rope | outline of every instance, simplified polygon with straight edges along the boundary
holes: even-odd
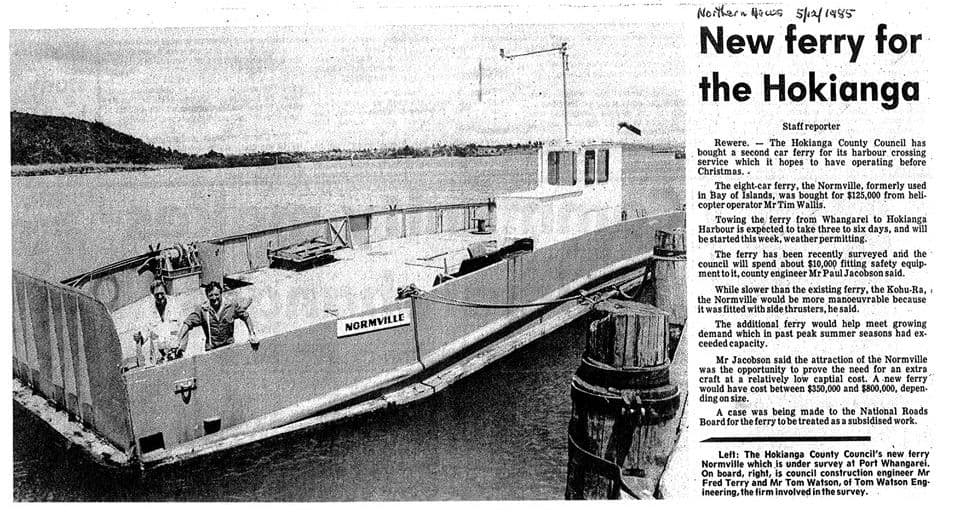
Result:
[[[627,300],[636,300],[640,294],[642,290],[642,286],[637,286],[635,291],[633,294],[629,294],[623,290],[625,284],[613,286],[613,287],[617,292],[620,297]],[[646,282],[650,276],[649,268],[645,268],[644,273],[640,277],[640,285]]]
[[[621,298],[628,300],[634,300],[639,294],[639,290],[633,294],[629,294],[622,290],[622,287],[618,286],[615,288]]]
[[[630,496],[638,500],[642,499],[637,491],[633,489],[624,482],[622,475],[622,468],[617,464],[594,454],[580,446],[575,440],[573,435],[568,432],[568,445],[573,448],[579,457],[584,461],[598,469],[600,476],[612,481],[616,487]]]

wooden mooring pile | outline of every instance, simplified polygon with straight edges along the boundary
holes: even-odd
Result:
[[[568,469],[565,499],[619,499],[626,496],[637,498],[652,497],[659,478],[676,438],[676,428],[670,420],[676,417],[684,396],[676,381],[685,379],[686,375],[671,375],[671,365],[686,317],[685,246],[683,230],[656,233],[653,267],[655,305],[612,299],[596,303],[586,337],[586,349],[571,384],[572,409],[568,433]]]

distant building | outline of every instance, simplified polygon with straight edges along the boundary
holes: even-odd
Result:
[[[496,146],[477,146],[477,156],[490,156],[503,154],[503,148]]]

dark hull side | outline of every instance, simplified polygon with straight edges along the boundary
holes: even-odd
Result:
[[[535,308],[487,309],[465,308],[411,297],[358,315],[409,311],[412,321],[389,328],[347,336],[338,333],[338,320],[320,323],[261,340],[259,348],[233,346],[156,366],[120,374],[117,336],[108,312],[95,299],[68,288],[49,284],[14,273],[14,366],[16,379],[63,410],[71,410],[69,400],[87,404],[88,414],[77,418],[127,455],[131,464],[151,465],[186,458],[257,439],[260,433],[300,424],[306,426],[311,418],[330,413],[340,406],[428,372],[436,373],[457,354],[500,334],[506,327],[545,313]],[[683,226],[685,214],[677,212],[620,223],[492,265],[431,290],[450,299],[484,303],[519,304],[568,295],[639,264],[652,249],[655,232]],[[73,303],[57,294],[76,298]],[[71,306],[78,314],[65,313]]]

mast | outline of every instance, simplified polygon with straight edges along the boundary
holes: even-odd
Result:
[[[482,102],[482,76],[483,71],[482,66],[482,59],[479,60],[478,75],[479,84],[478,93],[478,102]]]
[[[552,48],[511,55],[505,54],[505,49],[500,49],[500,56],[508,60],[520,57],[545,53],[552,52],[559,52],[561,57],[562,77],[562,90],[563,106],[564,128],[564,140],[569,142],[568,121],[567,88],[567,80],[566,73],[568,69],[567,43],[563,41],[559,47]]]

